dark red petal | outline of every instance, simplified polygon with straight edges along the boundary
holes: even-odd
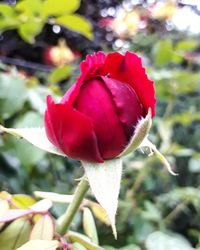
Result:
[[[85,61],[82,61],[81,65],[80,63],[81,74],[79,78],[77,80],[75,84],[73,84],[71,88],[66,92],[61,101],[61,103],[63,103],[67,102],[71,104],[74,102],[78,94],[83,83],[85,83],[87,79],[96,75],[100,75],[101,73],[105,62],[106,56],[103,52],[98,52],[91,55],[89,55],[87,56]]]
[[[107,88],[104,84],[102,80],[98,79],[90,79],[86,84],[82,85],[79,95],[74,104],[74,107],[79,111],[92,119],[94,126],[95,134],[97,135],[98,143],[101,154],[104,159],[108,159],[112,158],[116,156],[123,150],[127,143],[127,139],[125,133],[118,117],[116,107],[111,95]]]
[[[47,96],[46,100],[47,104],[47,108],[45,112],[44,118],[44,122],[46,133],[48,138],[52,144],[59,148],[59,144],[53,127],[51,120],[50,112],[49,112],[51,108],[52,105],[54,105],[54,103],[51,96]]]
[[[97,140],[91,119],[80,113],[68,104],[55,104],[50,96],[47,99],[47,109],[45,117],[45,127],[48,139],[56,146],[58,147],[68,156],[75,159],[88,161],[103,162],[103,160],[100,154],[98,149]]]
[[[126,64],[129,70],[129,73],[127,73],[127,77],[129,80],[131,85],[132,85],[140,99],[147,113],[148,113],[148,109],[151,108],[152,114],[153,117],[155,114],[155,103],[156,105],[155,92],[154,85],[153,81],[149,80],[145,71],[145,70],[142,65],[142,61],[140,57],[139,57],[135,54],[128,52],[127,52],[125,56],[125,66]],[[131,83],[130,77],[133,77],[133,81]]]
[[[155,114],[155,102],[156,104],[155,96],[155,92],[154,88],[153,81],[149,80],[147,76],[144,67],[143,69],[141,58],[139,57],[135,54],[130,52],[126,52],[125,56],[122,55],[116,52],[115,53],[111,53],[107,55],[105,64],[104,69],[104,74],[108,73],[110,77],[129,84],[135,91],[137,95],[144,107],[147,114],[149,108],[151,108],[152,114],[153,117]]]
[[[132,88],[128,85],[116,80],[106,77],[101,77],[112,96],[117,109],[118,116],[123,126],[126,133],[128,140],[133,133],[134,132],[135,126],[138,122],[144,115],[144,108],[139,101],[139,100],[136,94]]]
[[[101,74],[103,66],[105,62],[106,56],[103,52],[99,51],[101,52],[94,53],[93,55],[89,55],[85,58],[87,59],[81,63],[80,67],[81,69],[81,73],[86,76],[83,78],[87,79],[91,76],[94,77],[96,75]]]
[[[119,80],[121,80],[116,78],[119,78],[119,74],[120,68],[124,60],[124,55],[121,54],[117,52],[113,52],[115,53],[109,53],[106,58],[105,63],[103,70],[103,74],[106,75],[108,74],[108,76],[115,79]]]

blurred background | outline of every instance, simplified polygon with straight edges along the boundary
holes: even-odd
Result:
[[[100,243],[107,250],[119,249],[128,250],[185,250],[200,249],[200,89],[200,0],[168,0],[164,1],[146,0],[73,0],[68,1],[64,0],[6,0],[0,3],[0,123],[8,127],[34,127],[43,125],[43,115],[45,108],[45,96],[50,93],[58,100],[74,82],[79,73],[79,63],[89,53],[101,50],[106,52],[117,51],[124,52],[128,50],[138,53],[142,57],[143,63],[147,69],[149,77],[155,81],[157,101],[157,114],[153,121],[150,138],[167,158],[178,176],[171,176],[154,156],[150,157],[139,151],[126,158],[121,188],[119,206],[117,217],[118,240],[114,240],[110,228],[106,226],[103,219],[96,220]],[[0,137],[0,190],[4,190],[13,194],[32,194],[35,190],[50,191],[65,194],[72,193],[76,185],[75,179],[82,176],[83,170],[77,161],[48,154],[33,147],[25,142],[14,138],[3,133]],[[65,207],[56,204],[52,213],[57,217],[64,211]],[[74,230],[82,231],[81,216],[77,216]]]

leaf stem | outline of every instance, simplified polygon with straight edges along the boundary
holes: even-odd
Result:
[[[79,208],[82,201],[83,201],[84,197],[87,192],[89,188],[89,185],[86,177],[84,176],[78,185],[74,194],[73,200],[72,201],[69,205],[65,213],[58,219],[57,232],[62,235],[65,234],[71,224],[72,221],[76,213]]]

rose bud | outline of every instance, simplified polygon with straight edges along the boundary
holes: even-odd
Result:
[[[115,52],[107,55],[102,52],[95,53],[97,54],[87,56],[86,60],[80,64],[81,73],[75,84],[67,91],[59,103],[55,104],[50,95],[47,98],[47,108],[45,114],[45,128],[48,140],[68,156],[72,158],[85,161],[100,162],[117,157],[125,148],[134,134],[136,126],[141,119],[147,115],[149,109],[151,110],[152,118],[155,114],[155,102],[153,81],[149,80],[143,67],[142,68],[141,58],[133,53],[127,51],[125,55]]]

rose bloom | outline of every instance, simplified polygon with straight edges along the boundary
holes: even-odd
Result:
[[[47,108],[45,114],[45,128],[48,140],[68,156],[72,158],[80,160],[100,163],[105,160],[117,157],[125,148],[134,134],[135,128],[139,120],[147,115],[149,109],[151,109],[152,118],[155,114],[155,102],[153,81],[149,80],[142,65],[140,57],[133,53],[127,51],[125,55],[116,52],[105,55],[102,51],[92,55],[88,55],[85,60],[80,64],[81,73],[75,84],[67,91],[59,103],[55,104],[51,96],[47,96]]]

